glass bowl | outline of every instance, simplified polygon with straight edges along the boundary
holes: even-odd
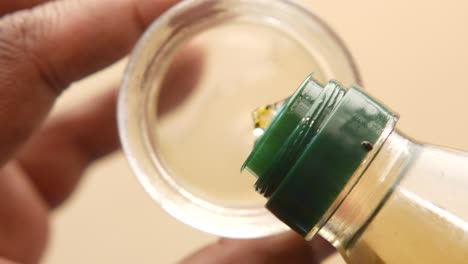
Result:
[[[240,168],[252,148],[255,140],[251,113],[255,108],[284,98],[292,93],[310,72],[314,72],[314,77],[324,83],[330,79],[337,79],[345,86],[360,83],[359,74],[348,51],[333,31],[314,14],[294,2],[282,0],[190,0],[182,1],[157,19],[147,30],[132,53],[121,87],[118,105],[119,130],[123,149],[133,171],[144,188],[159,205],[176,218],[189,225],[215,235],[234,238],[254,238],[273,234],[289,229],[264,208],[265,199],[254,191],[255,177],[240,172]]]

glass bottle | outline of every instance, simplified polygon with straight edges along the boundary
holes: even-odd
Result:
[[[347,263],[468,263],[468,153],[419,143],[408,138],[395,128],[398,117],[384,106],[355,86],[345,90],[334,80],[323,86],[309,76],[293,96],[288,98],[277,112],[275,117],[257,141],[252,152],[244,166],[257,177],[256,189],[269,199],[266,206],[273,214],[307,239],[312,239],[314,235],[320,234],[337,248]]]

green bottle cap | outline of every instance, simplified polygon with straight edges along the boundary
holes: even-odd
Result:
[[[344,89],[334,80],[323,86],[313,79],[311,74],[293,95],[287,99],[277,115],[256,143],[252,152],[243,166],[258,178],[255,188],[268,199],[266,207],[281,220],[302,235],[306,236],[317,223],[332,204],[355,171],[371,150],[389,123],[394,123],[397,118],[389,110],[356,87]]]

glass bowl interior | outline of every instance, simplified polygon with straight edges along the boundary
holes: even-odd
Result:
[[[253,186],[256,179],[250,175],[240,172],[240,168],[254,144],[252,112],[255,108],[280,100],[293,93],[300,83],[310,72],[314,72],[314,77],[324,83],[331,79],[339,80],[343,85],[360,84],[359,76],[352,59],[343,44],[329,28],[309,11],[289,1],[251,0],[207,0],[203,1],[183,1],[171,9],[153,23],[141,39],[131,56],[120,91],[118,111],[119,129],[124,151],[135,174],[147,192],[168,212],[188,225],[219,236],[239,238],[249,238],[267,236],[288,229],[264,208],[265,199],[255,192]]]

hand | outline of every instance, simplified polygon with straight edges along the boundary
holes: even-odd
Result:
[[[115,91],[108,92],[81,107],[55,117],[47,119],[49,112],[60,93],[72,83],[114,62],[128,53],[142,32],[156,17],[173,4],[176,0],[65,0],[58,1],[36,0],[2,0],[0,4],[0,122],[2,126],[0,133],[0,216],[0,264],[22,263],[26,264],[39,262],[47,242],[49,213],[63,202],[72,192],[85,168],[93,161],[119,148],[115,121]],[[206,248],[186,259],[183,263],[314,263],[331,253],[330,247],[321,240],[308,243],[293,233],[259,240],[241,241],[224,240]],[[184,78],[173,78],[162,96],[163,106],[159,111],[167,111],[186,92],[170,87],[187,87],[187,83],[195,83],[197,78],[197,65],[201,56],[192,50],[186,50],[176,61],[169,76],[176,76],[183,71]],[[186,67],[192,67],[189,72]]]

